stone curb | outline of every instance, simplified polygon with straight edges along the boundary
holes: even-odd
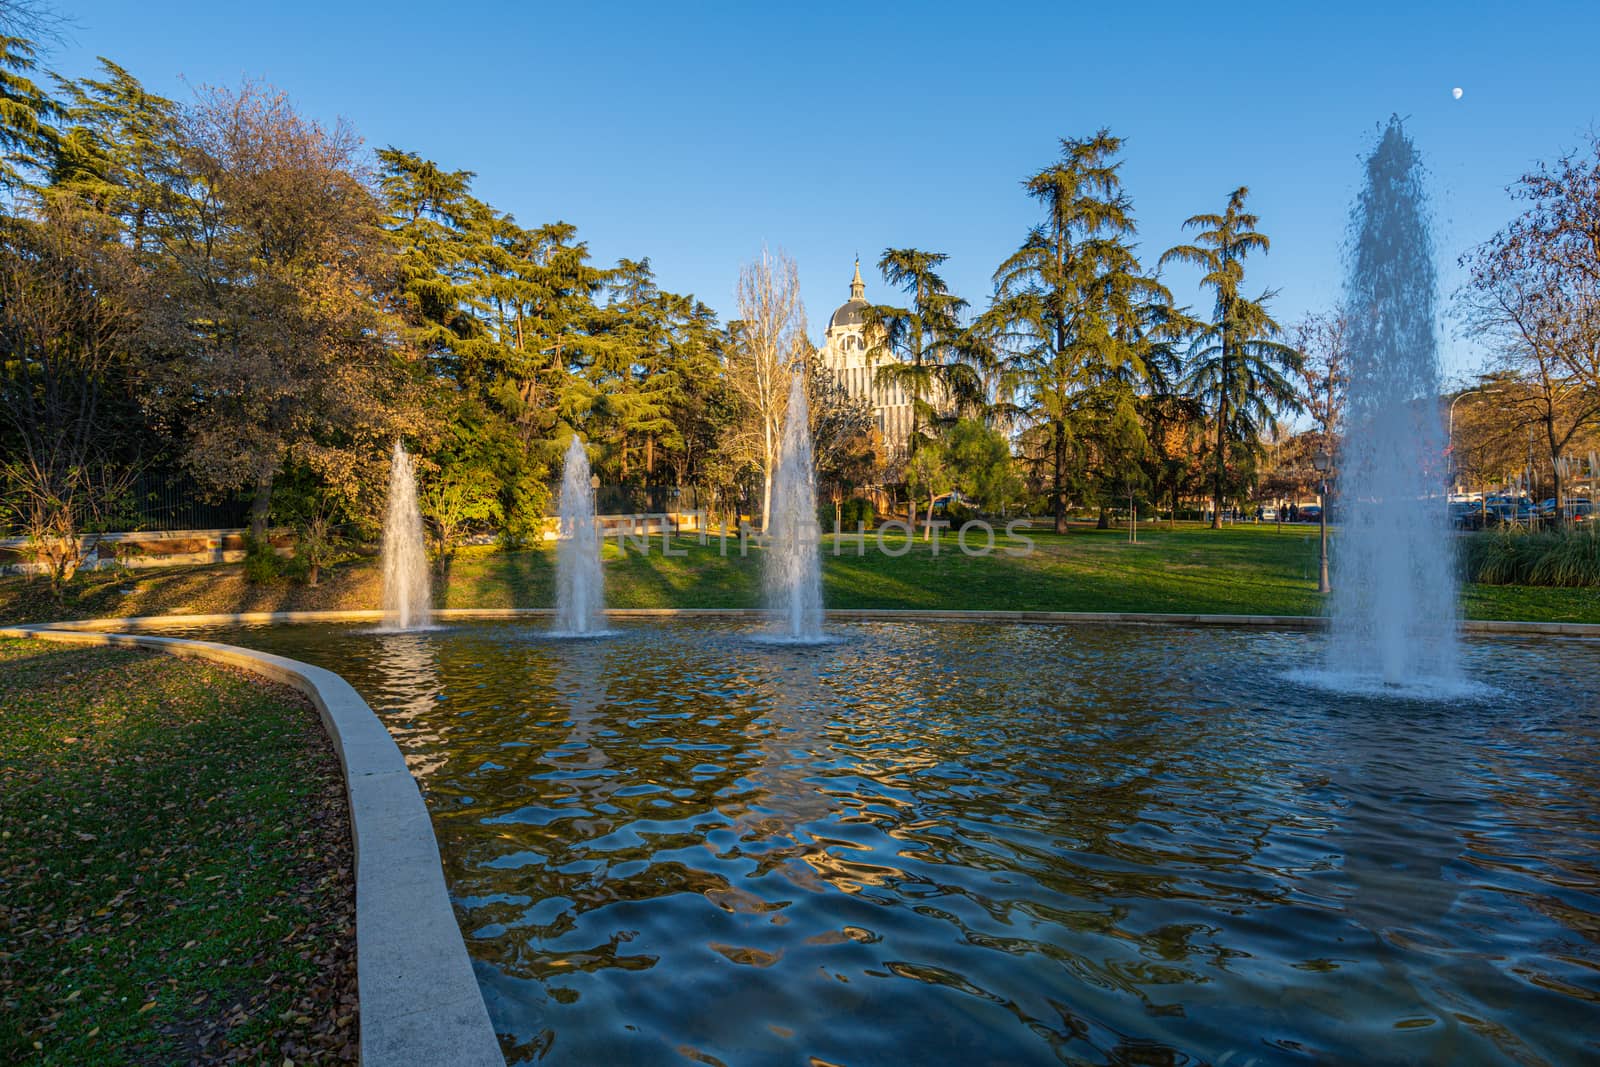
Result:
[[[312,700],[339,755],[347,786],[356,868],[357,951],[361,1062],[376,1067],[505,1065],[446,890],[437,843],[425,804],[396,744],[370,707],[342,677],[328,670],[283,657],[212,642],[86,631],[81,623],[69,627],[25,626],[0,629],[0,636],[100,646],[137,647],[230,665],[293,687]]]
[[[916,609],[828,609],[827,618],[836,620],[997,622],[1057,624],[1196,626],[1312,631],[1326,630],[1329,620],[1325,617],[1182,613],[1137,613]],[[35,625],[62,631],[90,631],[162,629],[178,626],[209,626],[311,622],[378,622],[384,614],[376,610],[333,610],[106,618]],[[1600,624],[1493,620],[1462,620],[1463,633],[1600,637]],[[764,610],[748,608],[609,608],[606,615],[615,618],[724,617],[737,618],[760,617]],[[463,608],[434,610],[436,619],[548,617],[555,613],[550,608]]]

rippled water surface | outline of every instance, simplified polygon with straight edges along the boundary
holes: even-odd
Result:
[[[1578,641],[1477,640],[1466,648],[1468,671],[1495,695],[1457,707],[1328,694],[1284,677],[1320,661],[1320,637],[1218,630],[834,623],[835,643],[807,648],[759,643],[746,623],[700,621],[626,626],[609,639],[554,642],[532,621],[395,636],[324,626],[212,633],[341,671],[384,718],[424,787],[457,911],[496,1028],[512,1063],[906,1064],[1400,1062],[1584,1063],[1600,1059],[1600,646]]]

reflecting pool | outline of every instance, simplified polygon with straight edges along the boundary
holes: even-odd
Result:
[[[809,647],[759,642],[756,620],[626,623],[608,640],[552,641],[540,619],[397,635],[329,625],[207,631],[202,635],[286,654],[338,670],[370,701],[400,743],[431,809],[455,906],[494,1023],[511,1063],[905,1064],[1422,1062],[1576,1063],[1600,1058],[1600,644],[1575,640],[1471,640],[1462,656],[1484,697],[1452,706],[1339,695],[1292,680],[1323,660],[1320,635],[1195,629],[883,623],[833,624],[834,643]]]

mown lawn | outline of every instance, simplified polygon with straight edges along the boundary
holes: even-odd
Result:
[[[208,1062],[292,1063],[353,1061],[357,1052],[353,878],[347,809],[338,763],[314,710],[295,693],[223,668],[141,652],[0,639],[0,1063],[98,1064]]]
[[[1098,531],[1082,526],[1063,536],[1032,530],[1033,554],[1013,557],[998,550],[1020,546],[1001,539],[994,554],[977,559],[960,553],[948,532],[936,556],[927,542],[889,535],[884,554],[870,534],[863,556],[848,542],[836,556],[831,538],[824,545],[825,598],[830,607],[1228,613],[1314,615],[1325,611],[1324,599],[1316,594],[1317,540],[1315,527],[1263,525],[1211,530],[1196,526],[1141,526],[1138,544],[1128,544],[1126,530]],[[379,585],[375,561],[361,560],[336,567],[315,590],[285,581],[249,586],[237,566],[82,577],[59,605],[39,581],[0,579],[0,621],[20,621],[119,615],[378,607]],[[606,543],[607,602],[618,607],[756,607],[761,601],[761,550],[753,545],[741,556],[737,537],[729,540],[725,557],[715,536],[704,547],[693,537],[671,539],[672,557],[665,554],[658,536],[647,553]],[[446,607],[548,607],[553,603],[555,552],[543,546],[519,553],[466,548],[440,566],[435,602]],[[1600,622],[1600,590],[1471,585],[1463,590],[1463,612],[1469,618]]]
[[[1030,530],[1034,544],[1029,555],[1008,555],[1003,550],[1023,547],[1000,537],[993,554],[978,558],[961,553],[948,533],[936,555],[930,542],[886,537],[884,553],[870,535],[862,556],[853,541],[824,541],[824,596],[829,607],[1158,612],[1293,615],[1317,615],[1326,611],[1325,599],[1315,592],[1318,550],[1315,527],[1261,525],[1213,531],[1198,527],[1140,528],[1138,544],[1128,543],[1126,530],[1075,529],[1065,536]],[[667,556],[658,537],[647,552],[606,544],[607,603],[619,607],[757,607],[761,602],[761,551],[752,544],[742,556],[737,539],[728,540],[726,557],[716,536],[705,547],[691,537],[672,539],[671,548],[684,556]],[[447,607],[549,606],[554,596],[554,552],[544,550],[520,553],[462,552],[450,563],[437,600]],[[1463,589],[1463,612],[1470,618],[1600,622],[1600,590],[1471,585]]]

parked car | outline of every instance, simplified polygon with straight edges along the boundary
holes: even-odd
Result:
[[[1541,502],[1538,506],[1539,515],[1548,517],[1556,514],[1558,509],[1555,498],[1551,497]],[[1567,508],[1574,508],[1578,506],[1588,506],[1591,502],[1586,498],[1576,497],[1568,497],[1565,503]]]
[[[1316,523],[1321,519],[1322,511],[1321,507],[1317,505],[1309,505],[1299,508],[1298,514],[1300,522]]]

